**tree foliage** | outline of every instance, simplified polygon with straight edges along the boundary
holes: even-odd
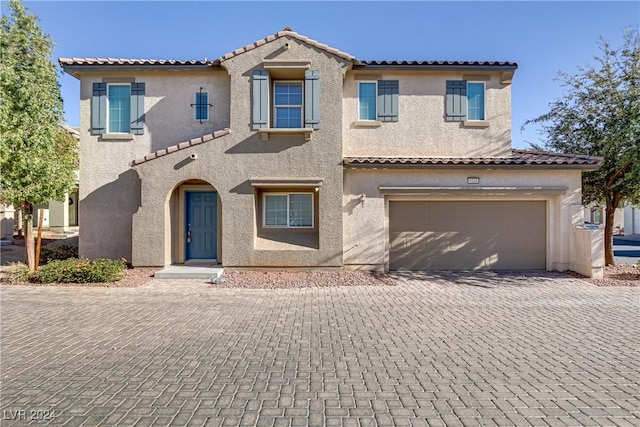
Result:
[[[566,89],[562,98],[551,103],[549,112],[526,122],[525,126],[529,124],[539,124],[547,138],[543,145],[532,144],[535,149],[604,157],[600,170],[583,173],[583,204],[606,204],[605,243],[606,264],[614,264],[612,245],[614,209],[624,206],[624,202],[640,203],[640,38],[637,29],[626,31],[622,47],[615,48],[601,38],[599,55],[594,58],[594,63],[580,68],[577,74],[560,73],[558,78]]]
[[[54,42],[41,30],[36,16],[28,13],[27,8],[18,0],[10,0],[8,7],[11,13],[0,18],[0,167],[2,172],[0,176],[0,201],[22,209],[25,220],[31,221],[32,205],[39,203],[45,203],[51,200],[60,200],[74,187],[76,178],[74,171],[77,167],[77,152],[75,139],[61,131],[63,122],[63,108],[55,65],[50,59]]]

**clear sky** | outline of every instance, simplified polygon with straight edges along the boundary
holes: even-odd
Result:
[[[89,1],[24,1],[30,11],[40,17],[40,24],[56,43],[54,58],[63,57],[106,57],[172,59],[213,59],[289,26],[296,32],[351,54],[361,60],[489,60],[514,61],[519,64],[512,88],[513,147],[524,147],[541,139],[533,126],[521,131],[520,127],[526,120],[545,113],[550,102],[562,95],[562,87],[554,78],[560,70],[575,74],[579,66],[588,64],[598,52],[599,36],[620,46],[625,28],[640,26],[640,1],[611,1],[531,2],[514,1],[492,2],[434,2],[430,1],[396,2],[288,2],[202,1],[198,2],[120,1],[99,2]],[[67,74],[60,79],[67,123],[72,126],[79,125],[79,82]],[[2,1],[2,12],[6,14],[6,1]]]

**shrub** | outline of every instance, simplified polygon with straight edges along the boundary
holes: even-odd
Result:
[[[126,268],[126,262],[122,260],[98,259],[94,260],[71,258],[64,260],[55,260],[41,267],[38,271],[38,276],[37,280],[42,283],[49,283],[53,282],[66,283],[86,283],[109,282],[118,281],[124,277]]]
[[[40,255],[40,265],[43,265],[55,260],[64,260],[70,258],[78,258],[78,247],[70,244],[63,244],[56,246],[52,247],[48,247],[42,248]]]
[[[21,263],[11,264],[6,271],[6,277],[3,279],[9,283],[14,284],[22,282],[34,281],[34,280],[37,275],[37,273],[30,272],[28,266]]]

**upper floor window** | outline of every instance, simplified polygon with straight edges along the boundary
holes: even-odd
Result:
[[[200,122],[209,120],[209,97],[207,92],[195,92],[195,101],[194,105],[195,109],[195,120],[200,121]]]
[[[251,89],[252,121],[252,129],[261,131],[263,137],[268,134],[270,129],[277,128],[299,129],[304,130],[309,128],[309,134],[320,127],[320,70],[300,70],[298,79],[298,73],[293,73],[293,78],[298,80],[288,80],[289,76],[279,75],[274,71],[275,75],[282,78],[273,81],[268,70],[254,70],[252,74]]]
[[[273,111],[274,117],[273,121],[276,128],[303,128],[302,120],[303,116],[303,82],[299,81],[274,81],[274,96]]]
[[[130,123],[131,119],[131,86],[128,84],[108,84],[108,133],[129,133],[131,129]]]
[[[376,82],[359,82],[359,120],[377,120],[376,101],[377,103],[377,86]]]
[[[145,111],[144,107],[145,89],[145,82],[120,83],[94,82],[92,86],[91,111],[91,135],[115,134],[136,135],[143,135],[145,126]],[[117,135],[120,140],[124,135]]]
[[[485,120],[485,84],[481,82],[467,82],[467,93],[468,113],[467,120]]]
[[[448,80],[446,83],[446,97],[445,104],[446,108],[445,117],[446,121],[461,122],[473,121],[486,123],[485,104],[485,82],[469,82],[466,80]]]

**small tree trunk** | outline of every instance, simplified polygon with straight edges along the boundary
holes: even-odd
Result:
[[[35,245],[33,233],[33,217],[32,213],[33,207],[30,203],[24,202],[21,208],[23,221],[24,243],[26,258],[26,263],[28,266],[30,271],[35,271]]]
[[[605,265],[615,265],[615,260],[613,248],[613,232],[615,211],[617,208],[617,206],[613,206],[613,202],[607,198],[605,213],[605,229],[604,227],[605,234],[604,238],[605,260]]]
[[[37,231],[37,235],[35,251],[35,270],[37,270],[39,266],[41,248],[42,234],[42,228],[44,216],[44,210],[41,209],[39,213],[39,221]]]

